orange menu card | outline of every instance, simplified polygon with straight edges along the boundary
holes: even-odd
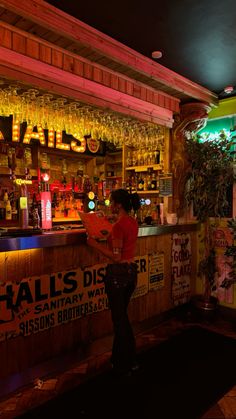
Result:
[[[98,240],[105,240],[111,231],[112,227],[112,225],[107,219],[104,215],[102,211],[99,211],[95,212],[88,212],[90,213],[79,212],[79,215],[81,219],[82,223],[84,227],[87,231],[88,235]]]

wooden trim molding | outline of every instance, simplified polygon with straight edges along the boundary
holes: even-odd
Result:
[[[0,6],[16,13],[23,17],[39,24],[44,27],[68,38],[75,42],[79,42],[90,47],[114,61],[138,72],[174,89],[178,92],[183,92],[191,98],[206,102],[212,105],[216,105],[218,101],[217,97],[214,93],[167,68],[157,63],[97,30],[41,0],[25,0],[21,2],[17,0],[0,0]]]
[[[180,100],[163,92],[154,89],[144,84],[96,63],[94,63],[85,58],[57,46],[51,43],[8,24],[4,22],[0,22],[0,45],[19,53],[62,69],[69,72],[94,81],[106,86],[110,87],[138,98],[147,101],[175,112],[179,112],[179,104]]]
[[[70,73],[42,62],[15,52],[0,46],[0,76],[19,81],[37,88],[49,91],[53,93],[66,96],[86,103],[105,108],[144,120],[160,124],[170,128],[173,123],[173,115],[172,111],[131,96],[82,77]]]

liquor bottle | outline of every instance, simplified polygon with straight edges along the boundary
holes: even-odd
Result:
[[[3,200],[5,208],[6,207],[8,200],[9,200],[7,190],[5,190]]]
[[[5,204],[3,200],[0,200],[0,220],[4,220],[5,218],[5,214],[6,210],[5,208]]]
[[[138,189],[139,191],[143,191],[144,189],[144,181],[142,177],[141,176],[138,180]]]
[[[151,182],[151,190],[156,190],[157,188],[157,182],[155,173],[153,171]]]
[[[160,150],[156,150],[154,154],[155,154],[155,164],[160,164]]]
[[[128,151],[126,162],[126,166],[128,167],[132,166],[132,156],[130,151]]]
[[[147,190],[152,190],[153,189],[152,185],[152,181],[150,173],[147,178]]]
[[[8,200],[6,205],[6,209],[5,218],[7,220],[12,220],[12,209],[11,205],[10,200]]]

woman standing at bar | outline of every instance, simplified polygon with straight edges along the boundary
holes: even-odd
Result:
[[[117,215],[117,221],[113,224],[111,232],[107,240],[108,245],[99,243],[93,238],[88,237],[87,244],[93,247],[111,260],[107,267],[105,278],[105,290],[107,294],[113,322],[114,332],[114,336],[111,361],[113,366],[114,372],[118,375],[126,374],[137,368],[136,363],[135,339],[131,325],[127,313],[128,306],[131,296],[135,289],[137,282],[137,265],[133,262],[134,258],[138,231],[138,224],[135,218],[128,214],[132,208],[136,211],[140,206],[138,194],[129,194],[125,189],[118,189],[111,192],[111,207],[112,213]]]

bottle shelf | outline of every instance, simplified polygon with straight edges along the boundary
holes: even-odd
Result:
[[[152,165],[138,166],[132,166],[126,167],[127,172],[129,170],[134,170],[136,172],[144,172],[149,170],[147,169],[159,170],[163,170],[162,165],[158,164],[150,164]]]
[[[106,176],[106,179],[115,179],[119,178],[119,179],[123,177],[120,175],[116,175],[118,176]]]
[[[137,190],[137,193],[140,194],[159,194],[159,190],[146,190],[140,191],[142,190]]]
[[[9,175],[11,174],[11,170],[6,166],[0,166],[0,175]],[[15,175],[19,177],[24,177],[25,175],[25,169],[23,168],[19,169],[18,167],[15,171]],[[32,177],[36,177],[37,175],[37,169],[30,169],[30,174]]]
[[[110,166],[121,165],[122,164],[122,160],[117,161],[119,160],[115,161],[105,163]]]

